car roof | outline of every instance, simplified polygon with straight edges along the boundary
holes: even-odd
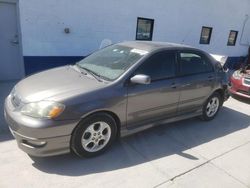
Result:
[[[181,44],[165,42],[147,41],[126,41],[118,44],[122,45],[138,49],[147,51],[149,52],[154,51],[160,49],[168,49],[166,48],[173,49],[189,49],[198,50],[190,46]]]

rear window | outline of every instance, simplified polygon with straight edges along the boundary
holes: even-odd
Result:
[[[199,54],[186,52],[182,52],[184,53],[180,53],[180,71],[182,75],[188,75],[202,73],[211,72],[213,71],[213,67],[210,61],[205,57]]]

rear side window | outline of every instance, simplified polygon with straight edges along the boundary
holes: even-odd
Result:
[[[205,57],[201,55],[194,53],[190,53],[182,52],[184,53],[180,53],[180,71],[181,75],[188,75],[202,73],[211,72],[213,71],[213,67],[209,60]]]
[[[152,81],[162,79],[170,78],[175,76],[176,69],[175,62],[175,52],[160,52],[158,53],[153,55],[147,60],[137,69],[136,74],[144,74],[150,76]]]

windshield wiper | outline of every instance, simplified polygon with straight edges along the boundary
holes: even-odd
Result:
[[[79,69],[84,70],[85,74],[89,74],[93,76],[97,81],[102,82],[104,81],[102,80],[100,75],[89,69],[81,66],[78,64],[76,64],[78,68],[81,68]],[[82,71],[81,73],[83,73]]]

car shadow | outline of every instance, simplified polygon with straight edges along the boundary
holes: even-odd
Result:
[[[74,155],[69,154],[65,155],[43,158],[31,157],[34,167],[46,173],[70,176],[78,176],[109,171],[126,168],[164,157],[171,155],[176,154],[191,160],[198,160],[197,156],[193,156],[189,154],[185,153],[186,150],[211,141],[218,138],[248,127],[250,124],[250,117],[247,115],[226,107],[223,107],[217,117],[212,121],[208,122],[204,122],[196,118],[191,119],[166,125],[162,125],[136,134],[119,140],[105,153],[99,156],[92,158],[80,158]]]

